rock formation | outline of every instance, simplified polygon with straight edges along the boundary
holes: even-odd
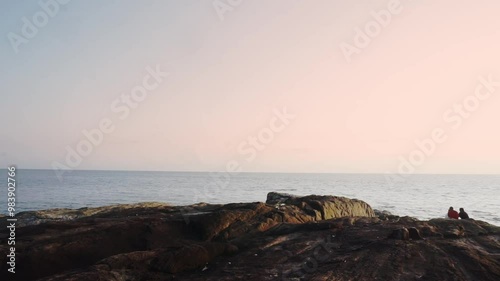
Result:
[[[222,205],[199,204],[188,206],[174,206],[158,203],[149,203],[69,210],[53,210],[19,213],[18,220],[23,226],[17,229],[16,258],[16,278],[6,271],[7,235],[5,218],[0,218],[0,244],[1,280],[228,280],[486,280],[500,280],[500,228],[481,221],[436,219],[425,221],[374,212],[364,201],[331,196],[310,196],[300,197],[270,193],[266,203],[242,203]]]

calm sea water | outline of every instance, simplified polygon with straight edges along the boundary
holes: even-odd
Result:
[[[398,215],[409,215],[420,219],[443,218],[449,206],[457,208],[464,207],[471,217],[500,225],[500,175],[412,175],[404,181],[390,185],[382,174],[294,174],[272,173],[245,173],[225,177],[218,173],[186,172],[87,171],[75,171],[66,173],[61,182],[52,170],[17,170],[17,211],[35,210],[54,208],[69,208],[92,207],[120,203],[132,203],[150,201],[166,202],[175,205],[193,204],[201,201],[211,203],[224,203],[265,201],[268,192],[273,191],[304,195],[314,194],[342,196],[364,200],[376,209],[386,210]],[[1,213],[6,213],[7,171],[3,170],[0,194],[2,200]]]

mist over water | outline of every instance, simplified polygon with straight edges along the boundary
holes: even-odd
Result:
[[[74,171],[66,173],[60,182],[52,170],[25,170],[19,169],[17,173],[17,212],[23,211],[56,208],[70,208],[93,207],[114,204],[154,201],[165,202],[174,205],[186,205],[200,202],[215,203],[227,203],[265,201],[267,193],[273,191],[302,195],[310,194],[344,196],[350,198],[356,198],[367,202],[375,209],[386,210],[396,215],[411,216],[421,219],[443,218],[451,205],[456,209],[463,207],[472,218],[500,225],[500,175],[412,175],[403,182],[397,182],[391,186],[386,180],[383,174],[296,174],[274,173],[243,173],[229,176],[218,173],[194,172],[154,172],[132,171]],[[6,198],[7,188],[3,179],[0,192],[1,198]],[[6,214],[6,203],[0,212]]]

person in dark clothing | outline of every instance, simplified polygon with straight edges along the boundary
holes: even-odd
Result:
[[[460,219],[469,219],[469,217],[467,213],[465,212],[463,208],[458,209],[460,210],[460,211],[459,215]]]
[[[453,207],[450,207],[448,213],[448,217],[451,219],[459,219],[459,215],[458,212],[453,209]]]

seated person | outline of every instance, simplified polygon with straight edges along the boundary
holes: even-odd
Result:
[[[458,209],[460,210],[460,211],[459,215],[460,219],[469,219],[469,217],[467,213],[465,212],[463,208]]]
[[[453,209],[453,207],[450,207],[448,213],[448,217],[451,219],[459,219],[459,215],[458,212]]]

